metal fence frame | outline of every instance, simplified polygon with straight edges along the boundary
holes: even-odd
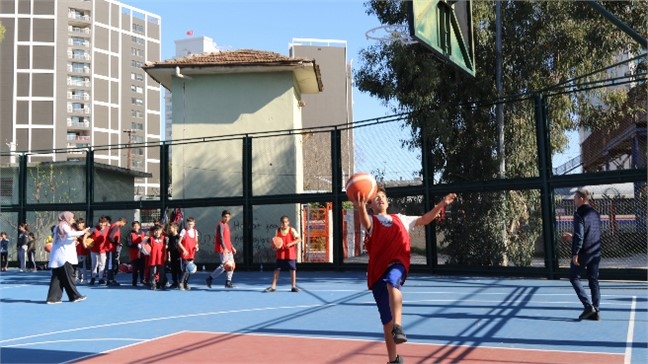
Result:
[[[94,200],[94,148],[86,149],[86,189],[84,202],[68,204],[64,207],[59,204],[27,204],[26,190],[28,153],[19,153],[18,204],[1,206],[1,211],[17,213],[19,221],[25,221],[28,211],[55,211],[62,210],[85,211],[87,221],[94,221],[94,211],[101,210],[132,209],[157,209],[164,211],[169,208],[214,207],[239,205],[243,210],[243,263],[238,265],[239,269],[251,270],[260,268],[253,261],[252,234],[253,206],[269,204],[324,202],[332,203],[333,263],[303,263],[299,269],[338,270],[366,269],[365,263],[343,263],[342,232],[342,203],[347,200],[342,184],[343,176],[341,163],[342,149],[342,132],[357,125],[324,127],[318,132],[328,132],[330,136],[332,171],[332,191],[327,193],[308,193],[289,195],[254,196],[252,189],[252,151],[255,138],[268,135],[269,133],[237,135],[230,138],[242,140],[242,196],[221,198],[171,199],[169,195],[169,152],[172,145],[180,143],[201,143],[209,139],[169,141],[160,142],[160,200],[152,200],[99,202]],[[423,204],[426,211],[432,208],[435,200],[448,193],[489,192],[538,189],[541,193],[545,267],[461,267],[439,264],[437,259],[438,253],[433,224],[426,226],[426,246],[427,262],[425,266],[413,265],[411,270],[435,274],[453,274],[523,276],[545,277],[553,280],[568,276],[567,269],[559,267],[557,242],[555,236],[554,189],[582,185],[626,182],[645,183],[648,177],[646,168],[565,175],[552,175],[551,155],[547,113],[547,95],[535,94],[534,101],[539,173],[538,177],[509,179],[435,185],[427,156],[423,152],[422,159],[423,185],[388,187],[388,194],[394,198],[417,195],[423,196]],[[601,279],[648,280],[648,269],[601,269]],[[279,134],[312,133],[313,129],[276,132]],[[380,119],[372,119],[375,123],[386,122]]]

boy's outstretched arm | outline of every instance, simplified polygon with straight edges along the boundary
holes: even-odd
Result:
[[[442,209],[453,202],[457,195],[452,193],[445,196],[439,203],[434,206],[434,208],[423,215],[416,220],[415,226],[426,225],[433,221],[439,214]]]
[[[353,201],[354,209],[359,212],[360,222],[364,228],[368,231],[370,230],[372,221],[367,211],[367,203],[369,202],[365,196],[358,194],[356,199],[357,200]]]

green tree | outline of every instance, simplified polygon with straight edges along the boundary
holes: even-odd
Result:
[[[0,24],[0,41],[1,43],[4,38],[5,32],[5,28],[1,21]]]
[[[472,78],[439,61],[421,44],[403,44],[399,42],[380,42],[361,51],[361,66],[354,75],[358,88],[380,99],[396,113],[409,113],[408,121],[412,136],[408,146],[418,149],[425,145],[432,169],[439,182],[484,181],[498,178],[497,133],[494,103],[497,95],[495,76],[496,53],[495,44],[495,1],[472,1],[477,76]],[[502,33],[503,95],[528,95],[535,90],[542,90],[614,64],[616,55],[627,53],[641,54],[640,46],[585,2],[561,1],[502,1]],[[496,266],[512,262],[518,265],[529,265],[534,244],[540,232],[538,191],[508,191],[500,194],[486,193],[463,194],[454,208],[462,213],[452,217],[445,226],[450,263]],[[581,127],[598,128],[612,117],[602,115],[610,109],[592,104],[593,99],[612,101],[620,110],[628,98],[626,92],[601,89],[577,94],[560,94],[551,97],[549,110],[551,146],[554,151],[561,152],[568,145],[567,132]],[[504,107],[506,178],[536,176],[538,171],[533,101],[529,99],[506,103]],[[648,12],[648,1],[603,2],[607,9],[642,34],[648,34],[644,15]],[[375,15],[385,25],[407,24],[407,3],[399,0],[373,0],[367,2],[367,13]],[[587,82],[608,77],[605,72],[590,74]],[[638,93],[646,94],[644,84]]]

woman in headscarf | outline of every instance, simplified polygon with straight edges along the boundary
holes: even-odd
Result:
[[[74,213],[67,211],[59,214],[58,223],[53,232],[54,239],[49,258],[49,266],[52,270],[52,274],[47,299],[47,304],[54,304],[61,303],[63,290],[65,290],[70,302],[78,302],[86,299],[86,296],[81,295],[78,291],[75,284],[74,269],[73,265],[78,264],[76,249],[77,237],[88,233],[89,228],[79,231],[74,231],[71,225],[75,222]]]

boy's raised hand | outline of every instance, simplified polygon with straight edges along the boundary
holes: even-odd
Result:
[[[444,202],[446,205],[450,205],[456,199],[457,195],[454,193],[450,193],[444,197]]]

